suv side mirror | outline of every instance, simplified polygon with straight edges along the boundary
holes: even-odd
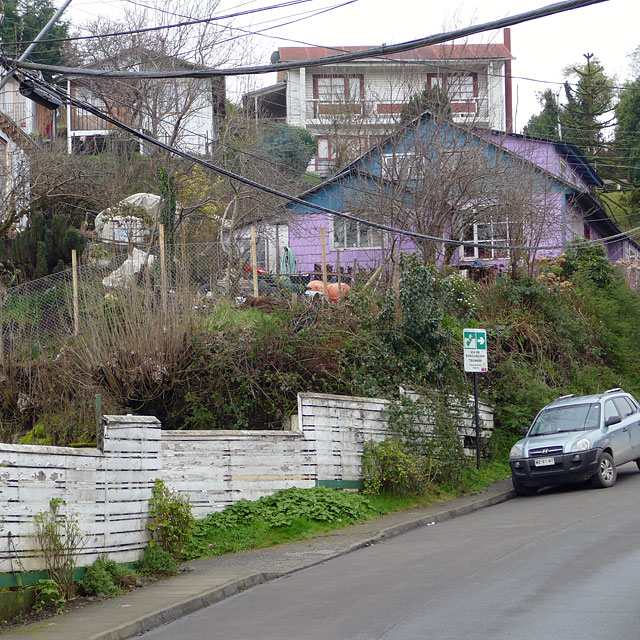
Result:
[[[521,427],[520,434],[522,436],[526,436],[528,432],[529,428],[527,427],[523,427],[522,429]]]
[[[608,418],[605,422],[605,427],[608,427],[621,422],[621,419],[619,415],[615,415]]]

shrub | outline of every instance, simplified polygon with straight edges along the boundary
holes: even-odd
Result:
[[[342,526],[363,520],[373,507],[367,498],[359,494],[322,487],[308,489],[293,488],[282,490],[254,501],[241,500],[219,512],[212,513],[198,521],[193,538],[185,550],[185,556],[192,558],[242,549],[251,548],[251,537],[257,530],[278,532],[289,528],[304,529],[309,522],[321,525]]]
[[[396,440],[388,439],[382,442],[378,443],[372,441],[365,443],[362,459],[362,470],[365,494],[390,494],[395,495],[414,494],[420,492],[431,479],[425,457],[419,454],[408,451],[406,446]]]
[[[98,557],[87,569],[80,583],[80,585],[86,595],[92,595],[103,594],[107,596],[111,596],[119,594],[124,586],[128,586],[135,583],[135,572],[129,568],[118,565],[116,562],[105,557]]]
[[[478,307],[478,297],[479,288],[478,284],[468,279],[455,274],[450,274],[441,280],[439,284],[439,288],[442,306],[445,312],[453,316],[462,320],[470,319],[475,313]]]
[[[62,500],[54,498],[50,502],[50,511],[37,513],[34,519],[36,532],[36,540],[43,552],[46,568],[51,578],[56,584],[62,598],[71,599],[76,591],[73,577],[78,555],[85,542],[75,517],[71,515],[60,514],[60,507],[65,504]]]
[[[195,526],[195,520],[192,514],[191,506],[187,498],[169,490],[161,479],[156,479],[152,493],[152,497],[149,502],[151,522],[147,526],[153,535],[153,540],[160,548],[168,553],[176,560],[180,559],[184,545],[190,538]]]
[[[36,586],[36,598],[33,608],[39,612],[48,609],[55,609],[56,613],[60,613],[62,611],[65,601],[55,580],[49,579],[40,579]]]
[[[156,547],[147,547],[143,557],[138,566],[138,570],[144,575],[175,576],[178,572],[178,565],[174,557],[169,553],[163,549]]]

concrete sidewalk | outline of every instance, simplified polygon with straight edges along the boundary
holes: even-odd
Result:
[[[421,526],[428,526],[505,501],[515,496],[509,480],[491,486],[479,494],[428,507],[403,511],[307,540],[271,548],[204,559],[185,563],[179,576],[157,582],[119,597],[91,604],[71,612],[20,628],[3,635],[3,638],[27,638],[53,640],[123,640],[169,622],[256,585],[326,561]]]

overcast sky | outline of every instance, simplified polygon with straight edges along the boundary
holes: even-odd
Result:
[[[628,54],[640,44],[640,0],[609,0],[599,4],[532,21],[512,27],[512,52],[516,59],[513,64],[515,125],[519,131],[532,114],[538,111],[536,93],[548,87],[559,90],[564,66],[583,60],[583,53],[592,53],[599,57],[607,72],[621,83],[628,79]],[[277,36],[316,45],[367,45],[392,44],[521,13],[553,3],[549,0],[406,0],[356,0],[352,4],[269,31],[270,37],[257,36],[257,58],[267,63],[271,52],[280,46],[293,46],[294,43],[272,37]],[[74,22],[82,22],[99,12],[114,15],[119,2],[98,2],[94,0],[74,0],[68,13]],[[341,0],[314,0],[308,4],[282,10],[280,17],[338,4]],[[253,18],[244,17],[235,25],[256,30],[263,28],[266,14],[258,14]],[[245,8],[275,4],[274,0],[247,2],[240,0],[224,0],[221,6]],[[181,3],[177,0],[146,0],[145,4],[179,12]],[[469,42],[502,42],[502,33],[492,32],[470,38]],[[259,84],[269,83],[274,80],[266,76]],[[274,18],[278,15],[270,12],[269,17]]]

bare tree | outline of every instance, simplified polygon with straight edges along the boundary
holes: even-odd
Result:
[[[560,236],[557,197],[552,191],[550,177],[529,162],[524,150],[517,156],[495,145],[488,144],[491,132],[479,133],[425,116],[402,129],[394,138],[378,147],[361,169],[365,188],[350,190],[346,197],[348,210],[362,218],[431,236],[480,243],[479,247],[458,248],[455,244],[443,244],[428,240],[410,240],[392,236],[385,250],[392,252],[397,248],[419,250],[425,263],[450,264],[458,250],[462,261],[507,261],[514,271],[521,263],[531,268],[536,252],[498,248],[504,246],[538,245],[543,238]]]

